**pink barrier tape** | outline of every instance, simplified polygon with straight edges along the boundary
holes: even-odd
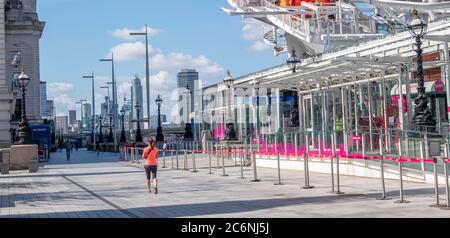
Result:
[[[257,152],[253,153],[249,152],[232,152],[237,150],[244,149],[244,147],[239,148],[215,150],[161,150],[161,152],[183,152],[185,151],[193,153],[213,153],[218,152],[222,154],[241,155],[253,155],[251,154],[260,155],[265,155],[274,156],[278,153],[272,152]],[[402,157],[398,158],[389,156],[384,156],[384,159],[391,161],[399,162],[414,163],[432,163],[435,161],[432,159],[410,158]],[[340,158],[346,159],[367,160],[380,160],[382,157],[378,155],[366,156],[361,155],[363,154],[351,154],[343,156],[342,153],[339,153]],[[337,154],[333,154],[330,152],[326,152],[324,151],[321,155],[317,152],[312,152],[305,154],[309,157],[320,158],[328,158],[332,160],[336,158]],[[295,153],[291,153],[287,155],[294,156],[306,156],[302,152],[297,155]],[[446,163],[450,163],[450,159],[444,159],[443,161]],[[123,146],[127,148],[129,146]],[[226,150],[228,152],[222,152]],[[134,148],[133,146],[129,148]],[[278,154],[283,155],[281,153]]]

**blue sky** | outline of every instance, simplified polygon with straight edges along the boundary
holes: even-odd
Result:
[[[99,62],[98,59],[108,56],[113,48],[116,59],[116,74],[118,81],[120,107],[125,93],[130,98],[129,83],[135,74],[145,79],[145,38],[128,38],[128,30],[143,30],[146,23],[151,33],[149,43],[151,50],[151,101],[153,102],[157,93],[161,93],[166,102],[163,111],[169,114],[175,102],[170,97],[176,86],[176,72],[183,67],[197,68],[200,72],[200,78],[206,86],[219,81],[224,77],[226,69],[230,69],[234,77],[285,62],[285,56],[274,57],[271,48],[261,43],[263,28],[257,23],[245,20],[240,17],[230,17],[219,8],[228,4],[225,0],[175,0],[169,1],[140,0],[38,0],[38,12],[41,20],[47,23],[41,42],[41,80],[48,82],[48,94],[50,99],[56,99],[57,114],[66,113],[70,109],[79,109],[75,102],[81,99],[91,100],[91,81],[80,78],[94,70],[98,77],[96,88],[97,104],[107,92],[98,88],[106,85],[106,81],[110,80],[110,64]]]

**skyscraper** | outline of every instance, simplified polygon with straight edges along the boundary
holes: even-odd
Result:
[[[84,104],[83,105],[83,118],[82,127],[81,129],[87,130],[91,130],[92,126],[92,105],[88,103]]]
[[[69,125],[71,125],[72,126],[77,124],[77,121],[76,110],[70,110],[69,113]]]
[[[179,111],[180,117],[185,123],[188,118],[188,114],[198,111],[196,105],[197,101],[201,102],[195,99],[199,91],[199,74],[196,70],[192,69],[182,69],[177,76],[177,86],[179,94],[179,101],[180,109]],[[189,100],[186,100],[184,93],[188,87],[190,96]],[[190,119],[188,122],[191,123]]]
[[[135,107],[138,103],[140,107],[140,117],[141,121],[144,117],[143,93],[143,90],[140,78],[136,75],[132,82],[132,88],[131,86],[132,96],[132,103],[131,108],[133,117],[131,118],[136,119],[137,119],[137,112],[135,108]],[[133,123],[132,129],[137,129],[137,123]],[[140,128],[144,130],[144,123],[140,123]]]
[[[40,114],[41,118],[48,117],[47,104],[47,83],[43,81],[41,81],[40,84]]]
[[[68,133],[68,117],[66,116],[57,116],[56,119],[56,130],[61,133],[66,134]]]

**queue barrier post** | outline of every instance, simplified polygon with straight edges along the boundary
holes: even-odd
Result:
[[[252,159],[253,173],[254,177],[252,181],[250,182],[260,182],[260,179],[258,179],[257,172],[256,155],[255,151],[253,149],[253,144],[251,140],[250,142],[250,151]],[[259,145],[259,140],[258,143]],[[257,147],[259,148],[259,146]],[[259,149],[257,150],[259,151]]]
[[[278,136],[279,135],[275,134],[275,151],[277,152],[275,152],[277,156],[277,168],[278,182],[273,185],[284,185],[281,180],[281,166],[280,157],[280,153],[278,153]]]
[[[194,144],[192,152],[191,150],[192,155],[192,159],[193,167],[192,173],[196,173],[198,172],[196,168],[196,157],[195,152],[196,154],[195,147],[195,142],[193,142]]]
[[[446,210],[450,210],[450,193],[449,178],[449,174],[448,161],[445,159],[443,159],[444,163],[445,184],[446,188],[446,198],[447,202],[446,206],[441,208],[441,209]],[[449,156],[448,152],[449,154],[448,148],[449,150],[448,144],[445,145],[445,150],[446,156],[444,157],[448,158]]]
[[[208,142],[207,145],[207,149],[206,149],[208,154],[209,164],[209,173],[207,174],[213,174],[212,171],[212,149],[213,145],[212,142]]]

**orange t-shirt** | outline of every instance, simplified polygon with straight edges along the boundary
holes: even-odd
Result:
[[[146,166],[154,166],[158,165],[157,159],[158,157],[158,149],[155,147],[152,148],[154,149],[150,151],[150,147],[146,147],[143,152],[144,158],[146,162],[145,163]]]

